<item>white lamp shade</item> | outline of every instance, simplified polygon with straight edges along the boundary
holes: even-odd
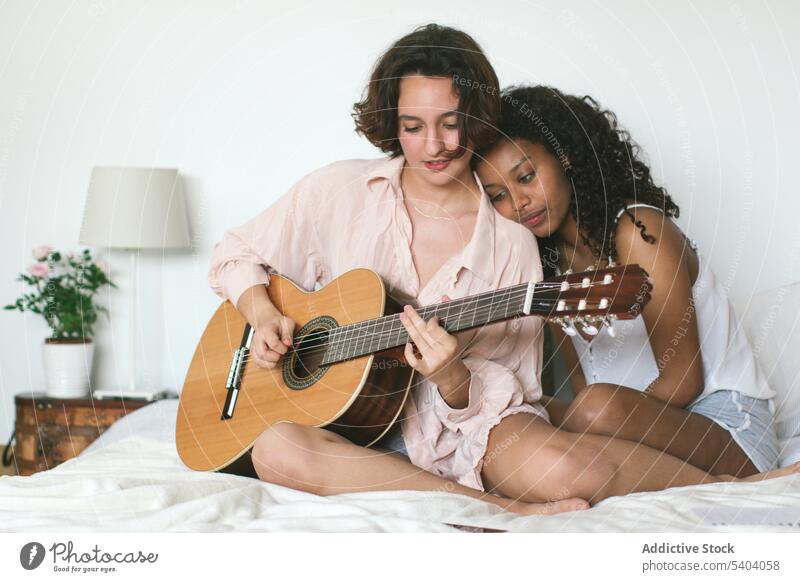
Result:
[[[115,248],[143,249],[152,248],[186,248],[190,246],[190,241],[185,202],[177,170],[164,168],[108,167],[95,167],[92,171],[79,240],[79,244]]]

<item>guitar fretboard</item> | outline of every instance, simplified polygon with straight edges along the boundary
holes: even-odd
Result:
[[[515,317],[524,315],[524,305],[529,285],[526,283],[481,294],[421,308],[416,310],[425,322],[437,315],[441,326],[450,333],[481,326]],[[409,336],[397,313],[392,315],[365,321],[335,329],[329,334],[328,349],[322,365],[326,365],[405,345],[409,340]],[[548,301],[538,304],[535,300],[531,308],[531,313],[548,313],[552,308],[552,302]]]

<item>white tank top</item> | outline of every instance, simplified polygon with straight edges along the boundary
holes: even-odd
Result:
[[[768,399],[775,395],[757,364],[743,328],[738,321],[724,291],[697,250],[696,242],[691,239],[690,245],[698,255],[699,268],[697,279],[692,287],[704,372],[704,390],[697,398],[718,390],[734,390],[755,398]],[[617,321],[614,325],[617,337],[611,337],[603,325],[598,334],[589,342],[578,333],[571,338],[579,359],[587,383],[609,383],[643,391],[659,376],[659,368],[652,350],[643,317],[639,315],[633,320]],[[658,208],[645,204],[631,204],[627,208],[641,207]],[[624,209],[617,214],[615,224],[623,213]],[[665,353],[665,365],[669,358]]]

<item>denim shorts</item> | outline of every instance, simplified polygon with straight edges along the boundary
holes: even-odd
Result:
[[[772,400],[757,399],[745,395],[737,391],[719,390],[700,397],[688,406],[686,410],[705,416],[728,431],[736,442],[760,472],[771,470],[778,466],[779,447],[774,424],[774,405]]]
[[[386,435],[383,436],[374,446],[383,448],[391,451],[400,453],[408,457],[408,453],[405,446],[404,440],[402,435],[401,424],[398,422],[391,427]]]
[[[779,447],[774,425],[774,405],[772,400],[757,399],[745,395],[737,391],[719,390],[704,396],[690,404],[687,409],[692,412],[703,415],[721,426],[730,433],[733,439],[753,463],[760,473],[778,467]],[[396,423],[375,445],[408,456],[403,437],[400,423]]]

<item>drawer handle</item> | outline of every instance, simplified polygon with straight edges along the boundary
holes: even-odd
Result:
[[[15,440],[15,430],[14,430],[9,440],[4,449],[2,456],[2,466],[7,467],[11,465],[13,454],[13,444]]]

